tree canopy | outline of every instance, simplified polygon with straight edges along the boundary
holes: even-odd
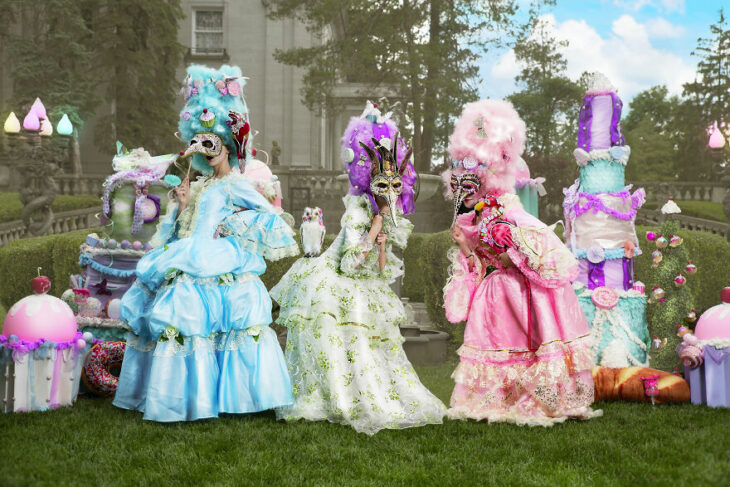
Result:
[[[401,121],[401,128],[413,141],[416,166],[419,171],[429,170],[434,162],[440,160],[455,118],[461,111],[463,104],[478,98],[478,57],[492,46],[506,44],[526,28],[516,20],[520,2],[513,0],[382,0],[376,3],[369,0],[273,0],[269,2],[271,18],[298,18],[319,38],[319,44],[309,48],[298,48],[277,52],[275,58],[282,63],[305,68],[303,100],[309,108],[319,113],[332,113],[340,108],[337,98],[333,96],[334,89],[341,82],[364,83],[374,89],[395,90],[401,101],[406,120]],[[530,23],[540,6],[554,0],[533,0],[527,14]]]

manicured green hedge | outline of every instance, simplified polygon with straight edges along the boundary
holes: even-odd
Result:
[[[693,296],[694,306],[699,314],[720,302],[720,292],[723,287],[730,286],[730,245],[723,237],[702,231],[681,230],[679,234],[683,239],[693,263],[699,267],[696,275],[688,278],[688,285]],[[443,305],[443,287],[447,280],[449,263],[446,258],[446,252],[453,245],[448,231],[426,235],[419,254],[418,265],[424,289],[424,299],[431,322],[439,329],[458,335],[463,329],[463,325],[456,326],[446,320]],[[641,248],[644,253],[635,260],[636,279],[649,282],[653,273],[651,254],[656,248],[653,243],[646,240],[645,235],[648,230],[657,230],[657,228],[637,227]],[[647,310],[648,316],[652,316],[654,305],[650,305]]]
[[[89,195],[81,196],[57,195],[52,205],[53,212],[61,212],[85,208],[100,207],[100,198]],[[19,220],[21,217],[23,206],[18,197],[18,193],[10,193],[0,192],[0,223]]]
[[[683,238],[691,261],[698,267],[698,272],[693,276],[688,278],[687,285],[691,290],[698,315],[710,307],[720,303],[720,293],[722,288],[730,285],[730,245],[723,237],[702,231],[679,230],[678,234]],[[653,271],[651,254],[656,248],[654,243],[646,240],[645,235],[648,230],[657,231],[659,227],[645,227],[639,226],[637,232],[643,253],[644,254],[636,259],[636,273],[639,280],[648,281]],[[652,313],[651,305],[647,312]]]
[[[430,235],[421,233],[412,233],[409,239],[407,247],[403,254],[404,265],[407,270],[402,281],[401,296],[409,298],[413,302],[424,302],[425,282],[426,276],[420,263],[424,246],[424,244]]]
[[[59,235],[25,239],[13,242],[0,249],[0,301],[6,308],[30,293],[30,280],[37,274],[36,268],[40,266],[53,282],[52,293],[57,296],[67,288],[69,275],[79,273],[78,260],[79,247],[89,230]],[[424,301],[431,321],[438,328],[458,336],[463,332],[463,325],[453,325],[445,319],[443,305],[443,288],[448,276],[448,263],[446,254],[452,244],[448,231],[432,234],[413,234],[404,255],[406,274],[403,281],[402,294],[416,302]],[[698,274],[688,280],[698,314],[718,303],[720,290],[730,282],[730,245],[722,237],[705,232],[681,230],[680,234],[683,238],[691,259],[699,268]],[[650,281],[653,245],[644,238],[647,227],[638,227],[637,231],[644,254],[636,259],[636,278],[646,282]],[[267,272],[261,277],[268,289],[277,283],[298,257],[267,263]],[[329,234],[325,240],[325,248],[330,245],[335,236]],[[650,305],[648,312],[653,313]]]
[[[78,265],[79,247],[87,235],[95,230],[85,230],[64,234],[15,240],[0,249],[0,301],[7,307],[31,293],[30,280],[37,275],[37,268],[42,267],[42,274],[48,276],[52,281],[52,287],[51,294],[58,296],[69,287],[69,276],[74,273],[78,273],[80,269]]]

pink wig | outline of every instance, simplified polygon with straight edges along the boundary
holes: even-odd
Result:
[[[447,185],[446,195],[451,198],[451,191],[449,185],[452,174],[474,173],[480,178],[481,184],[479,195],[483,197],[488,195],[497,196],[514,191],[516,170],[520,155],[524,151],[526,127],[511,103],[503,100],[488,100],[488,99],[466,104],[449,140],[448,152],[451,159],[456,162],[469,158],[475,159],[479,164],[475,169],[467,170],[460,164],[446,171],[441,175]]]

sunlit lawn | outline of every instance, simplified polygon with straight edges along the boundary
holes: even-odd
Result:
[[[655,406],[626,403],[603,403],[604,417],[585,422],[570,422],[547,429],[483,423],[448,421],[440,425],[397,431],[383,431],[370,438],[347,427],[326,423],[279,423],[271,412],[247,416],[228,416],[215,420],[169,425],[143,422],[140,414],[112,407],[110,400],[84,397],[73,407],[50,412],[0,415],[0,485],[269,485],[513,485],[524,486],[565,485],[728,485],[730,481],[730,410],[691,406]],[[424,383],[446,402],[452,389],[451,364],[417,368]]]

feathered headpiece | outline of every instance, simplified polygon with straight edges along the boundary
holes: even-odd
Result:
[[[193,168],[207,175],[213,171],[204,157],[219,155],[223,144],[229,149],[229,164],[234,168],[243,166],[252,149],[247,146],[250,130],[248,111],[242,91],[245,80],[242,76],[240,68],[236,66],[223,65],[219,70],[201,65],[192,65],[187,68],[187,74],[184,81],[183,92],[186,102],[182,110],[178,127],[182,139],[190,144],[184,155],[193,155]]]
[[[378,193],[390,200],[391,208],[398,204],[403,214],[414,213],[414,185],[417,179],[417,175],[411,160],[412,151],[399,136],[396,124],[387,114],[383,116],[374,104],[369,101],[361,117],[351,117],[342,139],[342,150],[343,168],[348,174],[350,185],[349,193],[354,195],[367,194],[375,210],[379,209],[374,197]]]

